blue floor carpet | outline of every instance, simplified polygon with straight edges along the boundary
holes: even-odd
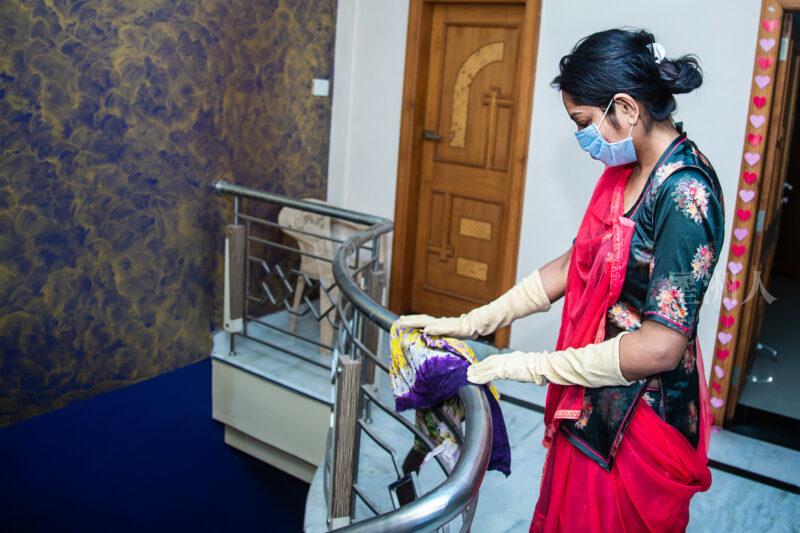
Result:
[[[205,360],[179,370],[0,430],[0,531],[114,531],[301,531],[308,484],[234,450],[223,443],[223,427],[211,419],[211,360]]]

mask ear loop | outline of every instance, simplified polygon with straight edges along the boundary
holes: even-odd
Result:
[[[604,112],[603,118],[601,119],[601,123],[596,127],[599,134],[602,136],[602,135],[599,130],[603,123],[609,110],[611,105],[613,102],[613,97],[612,99],[607,106]],[[635,122],[631,127],[629,131],[628,138],[632,137],[632,131],[636,124]]]
[[[613,102],[613,97],[609,102],[604,112],[603,118],[601,119],[601,123],[597,126],[598,130],[598,134],[599,133],[599,129],[602,125],[610,108],[610,107]]]

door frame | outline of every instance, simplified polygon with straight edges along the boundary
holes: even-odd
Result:
[[[432,16],[434,4],[519,4],[525,6],[520,39],[520,52],[517,76],[519,97],[513,125],[515,141],[511,148],[511,185],[504,215],[517,222],[516,227],[507,227],[501,240],[501,257],[513,257],[513,261],[503,261],[499,275],[500,294],[515,284],[529,138],[540,21],[541,0],[410,0],[409,10],[396,192],[389,306],[394,313],[401,314],[409,311],[412,285],[415,248],[413,237],[417,230],[416,207],[419,199],[423,136]],[[498,329],[495,335],[495,344],[499,347],[507,347],[510,336],[509,327]]]
[[[757,230],[757,222],[770,194],[777,186],[774,182],[781,178],[775,170],[775,151],[766,151],[766,147],[774,147],[781,116],[781,94],[776,94],[776,74],[780,73],[778,56],[782,47],[781,34],[783,14],[789,11],[800,11],[800,0],[763,0],[759,20],[751,90],[748,101],[746,128],[743,137],[743,149],[732,230],[728,238],[728,263],[724,265],[722,296],[710,377],[711,410],[715,425],[722,425],[733,417],[739,394],[740,374],[746,372],[747,357],[754,341],[757,306],[754,299],[744,302],[760,282],[760,277],[756,280],[758,257],[762,233]],[[757,126],[750,120],[751,116],[763,116],[763,123]],[[743,239],[736,238],[736,229],[747,231]],[[762,135],[761,141],[754,144],[751,135]],[[755,101],[766,97],[765,103]],[[770,61],[759,61],[766,56]]]

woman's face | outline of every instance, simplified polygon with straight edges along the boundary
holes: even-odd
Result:
[[[568,93],[562,92],[562,99],[566,110],[570,118],[575,122],[577,129],[581,130],[595,122],[604,139],[610,143],[621,141],[627,137],[631,125],[636,123],[638,116],[638,109],[634,116],[627,102],[619,102],[613,108],[613,113],[617,119],[617,127],[609,120],[612,110],[603,121],[604,108],[586,105],[576,105]]]

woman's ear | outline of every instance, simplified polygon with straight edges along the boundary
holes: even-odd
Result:
[[[621,127],[627,126],[631,127],[639,121],[640,117],[640,109],[638,103],[628,93],[618,93],[614,95],[615,111],[619,123]]]

